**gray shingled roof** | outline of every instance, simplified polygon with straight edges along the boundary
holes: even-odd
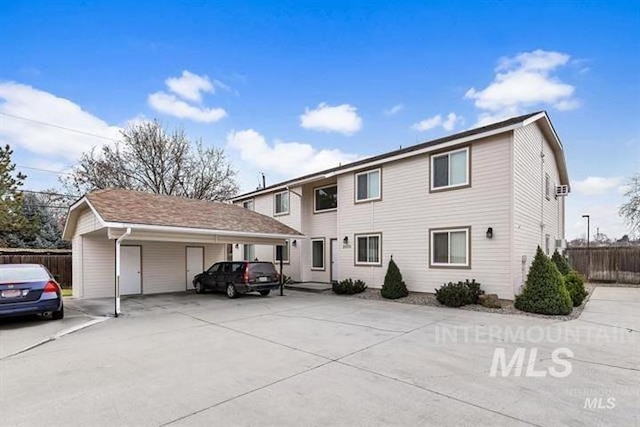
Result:
[[[301,233],[272,218],[232,204],[176,197],[122,189],[107,189],[87,193],[86,198],[104,221],[109,222],[193,228],[242,232],[288,235],[302,235]]]

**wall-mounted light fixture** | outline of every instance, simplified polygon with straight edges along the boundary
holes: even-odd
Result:
[[[493,229],[492,227],[488,227],[487,231],[486,232],[486,237],[489,239],[493,238]]]
[[[345,236],[343,239],[343,243],[344,245],[348,245],[349,241],[348,236]]]
[[[297,241],[294,239],[292,242],[292,246],[295,247],[297,246]]]
[[[237,242],[235,245],[235,249],[239,249],[239,245]]]

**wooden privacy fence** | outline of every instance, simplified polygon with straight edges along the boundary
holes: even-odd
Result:
[[[569,248],[567,250],[569,261],[573,268],[592,281],[624,283],[631,284],[640,284],[640,247],[636,246],[628,247],[613,247]]]
[[[72,261],[71,250],[67,250],[13,249],[6,249],[0,248],[0,264],[23,264],[27,263],[40,264],[44,265],[54,276],[62,288],[66,288],[70,289],[72,286]]]

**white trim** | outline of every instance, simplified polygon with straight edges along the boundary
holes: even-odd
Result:
[[[277,239],[300,238],[304,236],[300,234],[263,233],[208,229],[171,226],[164,226],[144,224],[105,222],[103,227],[118,228],[131,228],[135,231],[134,229],[154,231],[163,231],[173,233],[196,234],[249,237],[271,239]]]
[[[462,227],[460,228],[438,229],[430,230],[430,256],[431,266],[438,267],[470,267],[470,250],[469,227]],[[453,263],[449,262],[445,263],[438,263],[434,261],[435,250],[434,238],[434,234],[439,233],[448,233],[448,250],[447,257],[450,262],[451,255],[451,232],[465,232],[465,251],[466,263]]]
[[[314,239],[310,239],[311,243],[311,261],[310,266],[311,264],[311,270],[319,271],[324,271],[326,267],[326,261],[325,263],[326,257],[326,239],[324,238],[312,238]],[[313,254],[313,246],[314,248],[313,242],[316,242],[314,241],[318,241],[322,242],[322,267],[314,267],[313,263],[314,259]]]
[[[469,146],[463,148],[434,154],[430,156],[430,190],[434,191],[452,189],[464,186],[468,186],[470,182],[470,163]],[[435,175],[434,160],[437,158],[445,156],[449,156],[448,169],[448,181],[451,182],[451,166],[450,157],[451,155],[462,151],[466,151],[466,179],[464,183],[457,184],[453,185],[450,184],[445,186],[434,187],[434,173]]]
[[[70,241],[73,237],[73,235],[69,236],[66,235],[68,228],[69,223],[72,218],[71,214],[74,210],[78,208],[83,204],[87,205],[98,220],[101,226],[102,227],[106,227],[106,223],[89,201],[86,195],[79,200],[70,207],[68,212],[67,218],[65,222],[65,226],[62,234],[63,240],[66,240]],[[76,227],[78,218],[74,218]],[[78,215],[74,213],[74,217],[77,217]],[[75,229],[73,234],[75,235]]]
[[[355,234],[354,237],[355,242],[354,243],[355,256],[354,257],[354,264],[357,266],[380,266],[382,263],[382,252],[381,254],[382,246],[382,233],[364,233],[362,234]],[[378,262],[373,262],[369,261],[363,262],[358,260],[358,252],[359,247],[358,240],[360,238],[367,238],[367,259],[369,259],[368,246],[368,239],[371,237],[378,237]]]
[[[354,190],[355,188],[354,197],[354,201],[357,203],[380,200],[382,199],[382,173],[381,168],[376,168],[374,169],[370,169],[360,172],[354,174]],[[375,172],[378,172],[378,185],[379,193],[377,197],[369,197],[365,199],[358,199],[358,177],[362,175],[368,175]],[[369,177],[368,177],[367,186],[368,187]],[[368,194],[368,189],[367,187],[367,196]]]
[[[337,183],[332,183],[334,184],[323,185],[325,186],[315,187],[313,190],[314,197],[313,198],[313,212],[316,213],[322,213],[336,211],[337,209]],[[331,187],[336,187],[336,207],[334,208],[325,209],[317,210],[316,207],[316,192],[317,190],[321,190],[326,188],[330,188]]]
[[[290,201],[291,203],[290,197],[289,190],[284,190],[277,192],[273,193],[273,211],[274,217],[277,216],[288,215],[290,212]],[[287,211],[277,212],[277,196],[281,194],[285,194],[286,192],[287,198]]]
[[[242,201],[242,207],[251,211],[255,211],[255,198],[251,198]],[[245,205],[247,203],[249,203],[249,201],[252,205],[252,209],[248,209]]]

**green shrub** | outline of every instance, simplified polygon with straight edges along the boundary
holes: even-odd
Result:
[[[363,292],[366,288],[366,283],[360,280],[353,281],[351,278],[349,278],[338,282],[333,282],[332,287],[333,292],[337,294],[347,294],[349,295]]]
[[[381,296],[390,299],[395,299],[408,296],[408,290],[402,278],[400,271],[392,257],[391,257],[385,277],[383,285],[381,289]]]
[[[584,286],[584,279],[576,270],[572,270],[564,276],[565,285],[569,293],[573,303],[573,306],[576,307],[580,306],[588,294]]]
[[[521,294],[515,297],[515,307],[519,310],[536,313],[554,315],[565,315],[570,313],[572,309],[572,301],[569,292],[565,286],[563,277],[556,266],[543,252],[538,245],[536,254],[527,276],[526,282]]]
[[[442,304],[451,307],[459,307],[465,305],[478,303],[479,296],[485,292],[481,290],[481,284],[475,281],[475,279],[469,281],[468,279],[463,282],[461,281],[456,283],[450,282],[445,284],[435,291],[437,300]]]
[[[551,259],[554,263],[562,275],[565,276],[571,271],[571,268],[566,258],[558,252],[557,248],[553,254],[551,258]]]

